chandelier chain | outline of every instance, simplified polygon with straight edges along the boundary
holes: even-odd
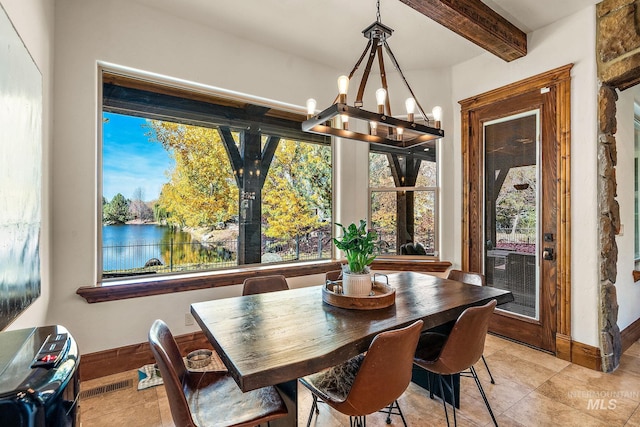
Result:
[[[376,18],[378,23],[381,23],[380,5],[380,0],[377,0],[376,7],[377,5],[377,11]]]

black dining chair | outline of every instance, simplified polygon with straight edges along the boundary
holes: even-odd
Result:
[[[457,374],[473,377],[495,426],[498,425],[481,383],[473,365],[479,360],[482,355],[490,318],[497,304],[495,299],[482,306],[466,308],[458,318],[449,335],[431,332],[427,332],[421,335],[414,360],[416,365],[428,371],[438,375],[439,387],[448,427],[449,425],[449,418],[446,405],[445,388],[450,392],[453,411],[454,425],[457,425],[453,375]],[[449,375],[451,380],[449,384],[443,379],[444,375]]]
[[[485,286],[485,277],[483,274],[472,272],[468,272],[460,270],[450,270],[448,274],[448,279],[454,280],[468,284],[478,286]],[[489,375],[491,384],[495,384],[494,378],[485,359],[484,355],[482,355],[481,358],[487,371]]]

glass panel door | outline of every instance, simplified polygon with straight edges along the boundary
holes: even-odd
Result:
[[[484,270],[487,286],[510,290],[514,296],[514,302],[500,306],[501,309],[517,315],[539,319],[539,299],[540,289],[538,249],[539,240],[540,172],[540,109],[529,111],[483,123],[484,146]]]

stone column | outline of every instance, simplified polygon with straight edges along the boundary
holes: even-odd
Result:
[[[600,269],[599,329],[603,371],[609,372],[615,369],[619,364],[622,348],[619,328],[617,324],[618,308],[615,284],[617,276],[618,251],[615,239],[620,227],[619,205],[616,199],[616,179],[615,168],[617,160],[615,135],[616,131],[616,110],[617,90],[624,90],[640,83],[640,0],[605,0],[597,5],[597,55],[598,77],[601,83],[599,94],[598,186]]]
[[[620,332],[617,322],[618,312],[618,305],[615,284],[617,276],[617,270],[618,250],[615,238],[620,228],[620,221],[619,204],[615,198],[617,189],[615,168],[617,161],[616,141],[615,136],[617,124],[616,119],[616,106],[617,94],[615,89],[603,83],[599,91],[599,125],[598,148],[598,203],[599,215],[600,277],[599,320],[600,347],[602,359],[602,369],[606,372],[613,371],[619,364],[622,351]]]

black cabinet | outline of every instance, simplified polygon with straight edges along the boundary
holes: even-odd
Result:
[[[0,332],[0,426],[23,427],[72,427],[76,425],[77,411],[77,402],[79,389],[78,366],[80,357],[77,345],[70,333],[64,327],[57,325]]]

